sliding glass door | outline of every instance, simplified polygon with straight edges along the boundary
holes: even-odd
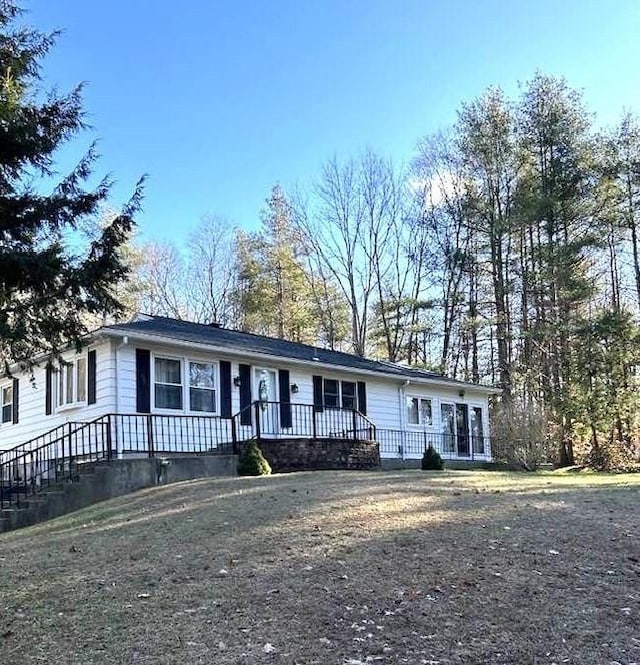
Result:
[[[442,452],[454,454],[460,457],[468,457],[472,454],[485,454],[484,446],[482,409],[478,407],[471,407],[464,403],[441,403]]]
[[[457,452],[459,456],[470,456],[469,425],[468,404],[460,404],[456,404],[456,426]]]
[[[485,454],[484,429],[483,426],[482,409],[479,407],[472,407],[471,412],[471,425],[472,447],[473,453],[482,455]]]

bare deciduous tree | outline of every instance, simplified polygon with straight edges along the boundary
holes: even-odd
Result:
[[[202,218],[199,224],[189,238],[186,295],[191,316],[198,322],[216,322],[226,327],[232,325],[235,317],[232,295],[235,282],[234,255],[234,243],[237,231],[234,225],[228,220],[219,216],[208,214]]]

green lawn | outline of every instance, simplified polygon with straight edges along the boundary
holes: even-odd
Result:
[[[104,503],[46,524],[0,535],[0,663],[123,664],[249,664],[266,663],[335,665],[367,663],[462,664],[640,663],[640,475],[559,474],[509,474],[485,472],[406,472],[315,472],[250,479],[213,479],[155,488]]]

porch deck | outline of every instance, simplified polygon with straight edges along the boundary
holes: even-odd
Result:
[[[90,422],[70,422],[11,449],[0,451],[0,509],[13,505],[49,483],[76,479],[79,466],[115,458],[202,454],[238,454],[241,442],[253,439],[270,442],[295,439],[369,442],[378,443],[381,459],[419,459],[428,446],[432,446],[446,459],[487,460],[491,458],[490,441],[484,437],[457,437],[433,432],[380,429],[366,416],[354,409],[316,409],[315,405],[278,402],[256,402],[230,418],[210,415],[138,414],[107,414]]]

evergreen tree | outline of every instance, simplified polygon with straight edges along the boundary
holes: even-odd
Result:
[[[593,144],[590,132],[591,119],[585,108],[580,94],[569,88],[564,80],[538,74],[527,85],[520,104],[520,129],[522,157],[524,165],[520,188],[520,211],[528,228],[529,247],[527,251],[532,261],[531,307],[533,311],[530,333],[538,353],[528,360],[538,373],[538,385],[552,409],[556,423],[560,448],[560,459],[563,464],[574,464],[573,437],[576,415],[571,397],[572,382],[571,361],[576,348],[581,342],[577,333],[579,318],[592,294],[592,281],[589,274],[590,253],[597,243],[593,233]]]
[[[331,297],[331,286],[326,284],[322,285],[305,267],[305,248],[299,233],[293,223],[293,210],[280,185],[275,185],[262,213],[262,227],[258,233],[239,233],[236,242],[237,282],[236,298],[241,318],[241,329],[289,340],[314,344],[325,336],[335,340],[335,329],[328,336],[323,328],[327,318],[318,310],[323,296]],[[331,323],[335,322],[335,317],[329,317]]]
[[[126,276],[127,268],[119,250],[128,238],[133,226],[133,216],[141,201],[141,182],[127,205],[89,243],[82,254],[72,236],[81,223],[98,215],[109,194],[110,184],[105,178],[94,190],[85,185],[97,156],[92,146],[72,171],[50,190],[48,185],[54,177],[54,156],[56,151],[84,128],[80,85],[65,95],[56,92],[44,93],[40,86],[40,62],[57,40],[57,33],[47,35],[19,24],[22,12],[11,0],[1,0],[0,5],[0,361],[5,372],[14,360],[29,365],[37,352],[56,354],[70,342],[78,344],[87,327],[88,315],[118,314],[122,307],[114,287]]]
[[[640,364],[640,329],[628,312],[621,312],[615,309],[604,309],[593,312],[579,329],[581,344],[577,345],[574,358],[575,379],[572,385],[574,401],[580,412],[578,432],[583,441],[589,441],[591,455],[597,457],[602,465],[607,456],[603,449],[618,448],[619,452],[629,449],[640,425],[640,379],[633,370]]]
[[[512,350],[513,324],[510,303],[513,276],[509,274],[512,265],[514,197],[519,161],[516,149],[514,131],[515,120],[512,108],[500,89],[492,89],[473,103],[464,105],[459,113],[458,127],[460,148],[468,179],[468,199],[470,220],[477,253],[489,254],[485,262],[491,278],[492,308],[491,317],[495,322],[495,332],[497,356],[497,372],[505,401],[510,401],[512,388]],[[471,312],[478,295],[472,291]]]

